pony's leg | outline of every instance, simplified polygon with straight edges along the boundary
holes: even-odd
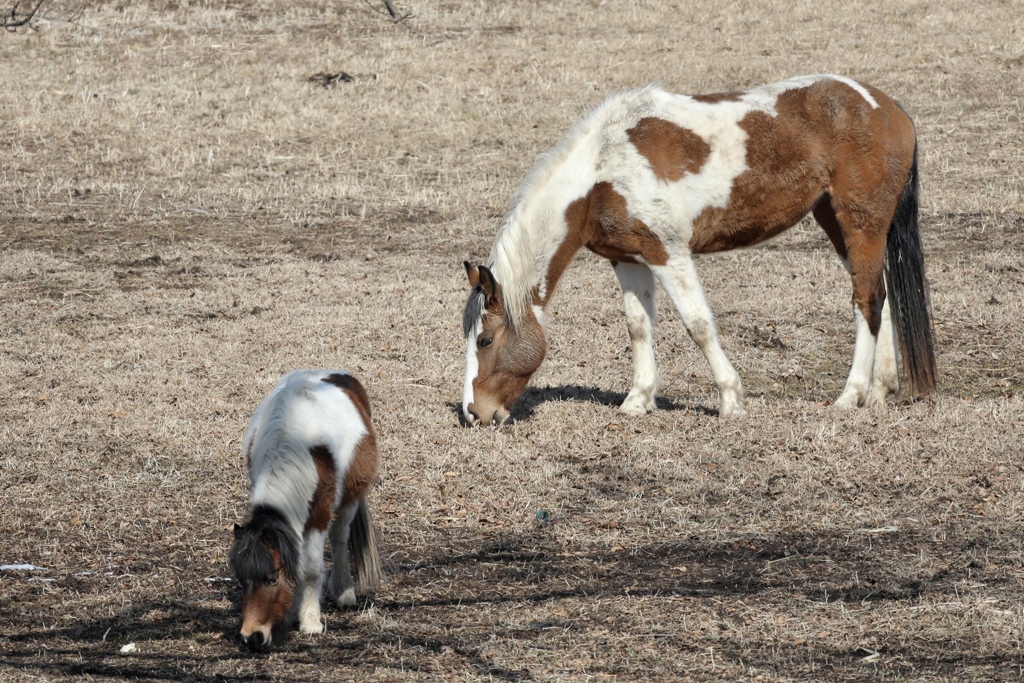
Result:
[[[897,343],[891,317],[888,297],[886,298],[882,310],[880,327],[876,345],[872,381],[867,400],[868,405],[884,404],[886,396],[891,393],[897,393],[899,389],[899,377],[897,359]]]
[[[351,523],[358,509],[359,501],[357,500],[338,511],[330,530],[330,540],[332,551],[332,570],[328,586],[329,596],[339,607],[351,606],[356,604],[356,598],[354,584],[351,572],[348,544],[349,540]]]
[[[302,547],[296,598],[298,613],[299,628],[302,633],[323,633],[323,624],[321,618],[320,600],[322,592],[322,585],[324,562],[324,545],[326,533],[313,529],[304,535]]]
[[[631,415],[642,415],[655,409],[655,396],[659,382],[653,347],[653,327],[656,320],[655,299],[655,279],[650,267],[643,264],[616,262],[613,267],[622,289],[626,322],[630,338],[633,363],[633,383],[630,391],[620,408],[620,412]]]
[[[720,417],[735,417],[747,414],[742,407],[743,393],[741,382],[738,374],[728,360],[721,348],[711,311],[705,299],[702,287],[692,260],[687,256],[675,256],[664,266],[650,266],[679,313],[690,336],[703,352],[713,374],[720,396]]]

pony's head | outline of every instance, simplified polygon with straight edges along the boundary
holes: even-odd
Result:
[[[471,425],[501,424],[508,418],[512,406],[523,392],[530,378],[543,361],[547,348],[546,336],[534,310],[528,306],[521,320],[512,322],[508,317],[501,287],[490,270],[484,266],[477,267],[464,262],[472,290],[463,313],[463,328],[467,343],[466,370],[462,408],[465,420]]]
[[[294,599],[298,561],[298,547],[294,533],[282,515],[274,509],[260,506],[254,510],[252,520],[244,526],[234,525],[235,542],[230,552],[229,563],[243,590],[241,636],[245,644],[255,650],[266,649],[271,643],[274,632],[284,625]]]

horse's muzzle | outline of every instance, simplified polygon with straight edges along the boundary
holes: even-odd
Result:
[[[262,651],[267,649],[270,644],[270,638],[265,636],[262,631],[257,630],[248,636],[242,635],[243,642],[251,651]]]
[[[509,421],[510,415],[509,411],[502,406],[493,411],[489,417],[481,417],[475,405],[471,402],[466,409],[465,419],[468,426],[484,426],[499,427]]]

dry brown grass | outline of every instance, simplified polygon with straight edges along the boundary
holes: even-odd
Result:
[[[3,143],[0,147],[0,383],[0,562],[43,566],[38,572],[0,572],[0,679],[547,680],[1011,680],[1024,672],[1022,404],[1024,193],[1021,152],[1024,24],[1014,2],[786,3],[438,2],[414,6],[413,31],[394,26],[361,3],[225,2],[95,4],[78,24],[1,37]],[[656,80],[682,91],[717,91],[807,72],[839,72],[875,83],[900,99],[917,121],[922,152],[923,228],[937,329],[940,392],[928,401],[850,413],[833,410],[853,353],[848,280],[817,227],[803,225],[763,249],[702,259],[699,264],[727,351],[747,384],[750,417],[722,423],[706,365],[663,299],[657,351],[666,384],[657,414],[630,420],[615,414],[630,377],[628,341],[610,268],[589,255],[575,263],[550,309],[552,351],[507,429],[462,430],[455,415],[464,370],[458,320],[466,291],[461,260],[486,257],[498,218],[530,161],[607,93]],[[231,524],[245,514],[247,492],[238,443],[251,410],[282,373],[300,366],[344,367],[358,374],[370,390],[385,463],[373,502],[391,567],[390,583],[358,612],[328,611],[325,637],[297,637],[269,656],[249,656],[235,640],[238,590],[224,578]],[[355,78],[324,89],[307,77],[343,70]]]

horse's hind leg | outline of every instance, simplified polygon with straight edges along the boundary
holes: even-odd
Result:
[[[653,347],[653,328],[656,320],[654,275],[648,265],[619,262],[615,262],[613,266],[622,290],[625,315],[630,338],[633,363],[633,381],[631,389],[619,410],[623,413],[631,415],[642,415],[655,409],[655,396],[659,383]]]
[[[835,405],[842,408],[855,408],[865,404],[870,385],[877,341],[876,335],[872,334],[870,323],[856,304],[854,312],[856,336],[853,359],[850,373],[843,391],[837,399]]]
[[[874,216],[862,210],[854,212],[835,205],[835,200],[826,196],[814,206],[813,215],[828,235],[849,273],[853,284],[853,304],[856,334],[852,366],[844,389],[834,404],[843,408],[855,408],[869,403],[869,391],[873,391],[870,401],[883,400],[894,380],[895,370],[895,349],[890,347],[893,339],[891,322],[887,315],[883,275],[884,255],[887,223],[882,215]],[[876,357],[881,342],[883,348],[876,364]],[[876,365],[880,373],[873,384]]]
[[[897,358],[897,343],[890,312],[889,300],[886,298],[882,307],[881,322],[877,339],[871,385],[867,399],[867,405],[883,404],[888,394],[899,392],[899,374]]]
[[[670,258],[668,265],[651,267],[678,311],[690,336],[701,349],[711,368],[720,396],[720,408],[719,413],[721,417],[733,417],[745,415],[745,411],[742,407],[743,393],[739,376],[722,351],[711,311],[705,299],[702,287],[692,260],[687,256]]]
[[[357,500],[345,507],[340,509],[336,515],[330,530],[330,540],[332,552],[332,570],[328,586],[329,596],[339,607],[351,606],[357,603],[353,579],[351,572],[348,546],[351,523],[358,509],[359,501]]]
[[[314,529],[304,535],[302,544],[296,600],[299,628],[302,633],[323,633],[320,604],[324,563],[324,549],[325,533]]]

